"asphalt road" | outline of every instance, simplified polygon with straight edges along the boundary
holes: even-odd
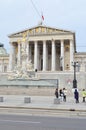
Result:
[[[73,118],[69,117],[71,118],[67,117],[68,118],[64,117],[53,117],[37,116],[21,115],[0,114],[0,130],[86,130],[86,120],[85,116],[84,118],[79,117],[77,118],[78,117],[74,118],[76,117]]]

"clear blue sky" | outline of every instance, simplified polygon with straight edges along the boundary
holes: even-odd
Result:
[[[5,47],[8,51],[9,53],[9,42],[8,35],[15,32],[20,31],[27,28],[32,27],[38,24],[40,20],[40,18],[39,13],[41,16],[41,12],[43,12],[44,18],[44,24],[48,26],[55,27],[59,29],[64,29],[68,30],[73,31],[76,33],[76,41],[77,51],[80,52],[86,52],[86,0],[33,0],[34,3],[36,8],[37,8],[37,12],[35,9],[32,4],[31,0],[0,0],[0,42],[4,44]]]

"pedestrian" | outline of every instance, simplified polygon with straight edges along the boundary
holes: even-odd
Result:
[[[67,91],[64,87],[63,89],[63,101],[66,102],[66,99]]]
[[[75,89],[74,94],[74,96],[76,103],[79,103],[79,93],[77,89]]]
[[[59,97],[58,92],[58,88],[56,88],[55,93],[56,98],[58,98]]]
[[[59,91],[60,100],[61,99],[63,102],[63,92],[61,88]]]
[[[84,88],[82,91],[83,102],[85,102],[86,92]]]

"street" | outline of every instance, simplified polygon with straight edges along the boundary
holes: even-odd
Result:
[[[86,130],[86,118],[77,117],[73,118],[69,117],[68,118],[64,117],[50,117],[34,116],[20,115],[4,114],[0,114],[0,130],[79,130],[83,129],[81,130]]]

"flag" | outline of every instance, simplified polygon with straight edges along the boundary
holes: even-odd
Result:
[[[44,20],[44,16],[42,14],[42,20]]]

